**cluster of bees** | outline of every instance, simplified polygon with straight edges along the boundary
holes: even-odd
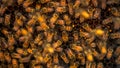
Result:
[[[0,68],[116,68],[118,64],[119,66],[120,64],[120,0],[0,0]]]

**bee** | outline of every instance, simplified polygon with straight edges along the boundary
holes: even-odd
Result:
[[[101,48],[101,52],[102,54],[106,54],[107,53],[107,49],[105,45],[104,44]]]
[[[52,0],[41,0],[39,1],[43,4],[51,1]]]
[[[52,68],[53,66],[52,59],[50,59],[47,63],[46,67],[47,65],[47,68]]]
[[[13,68],[18,68],[18,63],[17,59],[12,59],[12,64]]]
[[[79,7],[81,3],[81,1],[80,0],[76,0],[73,6],[74,9]]]
[[[73,4],[72,3],[68,3],[68,10],[70,11],[68,11],[70,15],[73,15],[74,13],[73,8]]]
[[[97,68],[104,68],[104,66],[102,62],[100,62],[97,64]]]
[[[115,56],[119,56],[120,54],[120,46],[118,46],[115,51],[115,53],[114,51]]]
[[[26,6],[25,11],[29,13],[33,13],[35,10],[35,9],[31,7],[27,7]]]
[[[106,24],[104,25],[111,23],[112,23],[113,19],[112,21],[112,17],[110,17],[108,18],[103,20],[102,23],[102,24]]]
[[[63,13],[67,11],[66,8],[67,7],[56,7],[56,12],[61,13]]]
[[[94,60],[91,50],[87,50],[89,51],[84,51],[84,52],[86,55],[88,61],[92,62]]]
[[[66,0],[60,0],[60,5],[65,7],[67,5]]]
[[[34,31],[33,27],[29,26],[26,25],[26,27],[28,31],[28,33],[33,33]]]
[[[90,47],[95,48],[96,47],[96,43],[92,42],[90,45]]]
[[[4,5],[0,5],[0,15],[3,15],[7,9],[8,8]]]
[[[116,16],[120,16],[120,13],[117,8],[113,7],[109,9],[111,10],[109,11],[113,14],[112,15]]]
[[[57,64],[59,63],[58,54],[56,52],[53,57],[53,61],[56,65]]]
[[[89,24],[85,24],[82,26],[83,28],[84,29],[88,32],[92,32],[93,31],[91,27],[90,28]]]
[[[63,48],[59,47],[54,50],[57,52],[62,52],[63,50]]]
[[[91,68],[92,63],[88,61],[86,61],[86,68]]]
[[[39,4],[36,4],[35,8],[37,11],[41,9],[41,4],[37,3]]]
[[[22,63],[20,63],[19,66],[19,68],[25,68],[24,64]]]
[[[5,51],[7,52],[4,52],[4,56],[6,61],[9,63],[11,62],[11,57],[9,53],[10,52]]]
[[[65,30],[68,31],[72,31],[72,26],[65,26]]]
[[[43,57],[44,63],[47,63],[51,58],[51,56],[47,54],[46,54],[44,58]]]
[[[99,58],[99,53],[94,49],[92,49],[92,52],[93,56],[97,58],[98,60]]]
[[[42,35],[40,34],[38,34],[35,39],[34,42],[36,44],[38,44],[42,38]]]
[[[46,13],[53,12],[55,10],[53,8],[49,7],[43,7],[41,10],[42,13]]]
[[[1,33],[3,33],[7,38],[10,33],[8,30],[9,29],[4,28],[2,30],[1,28]]]
[[[91,37],[90,33],[86,32],[84,32],[80,30],[80,34],[78,34],[82,37],[86,38],[90,38]]]
[[[56,24],[63,25],[65,24],[65,21],[61,19],[58,19]]]
[[[28,31],[24,28],[21,28],[21,34],[24,36],[28,35]]]
[[[111,59],[111,58],[113,54],[113,48],[111,47],[109,47],[107,52],[107,56],[106,54],[107,59]]]
[[[86,41],[89,45],[90,44],[94,41],[95,37],[93,34],[90,38],[86,39]]]
[[[95,29],[94,31],[95,35],[100,36],[105,34],[105,31],[101,29]]]
[[[36,13],[37,15],[37,19],[40,24],[42,23],[46,23],[46,16],[42,14],[42,16],[40,13]]]
[[[8,45],[13,46],[15,43],[16,42],[14,36],[12,35],[8,35]]]
[[[7,68],[13,68],[12,65],[13,64],[9,64],[8,63]],[[0,68],[2,68],[1,66]]]
[[[0,24],[3,23],[4,19],[5,18],[0,17]]]
[[[27,39],[26,39],[23,44],[23,48],[28,48],[29,44],[29,40]]]
[[[60,46],[61,44],[62,46],[62,41],[61,40],[57,40],[56,42],[52,44],[53,48],[56,48]]]
[[[81,0],[81,5],[84,7],[88,6],[90,4],[90,0]]]
[[[68,68],[78,68],[79,64],[78,62],[71,62],[70,67]]]
[[[115,61],[117,63],[115,64],[120,64],[120,54]]]
[[[8,15],[9,14],[5,15],[5,22],[4,20],[5,25],[10,25],[11,14],[10,16],[10,14]]]
[[[0,52],[0,60],[2,63],[5,59],[4,54],[1,50]]]
[[[77,52],[79,52],[83,51],[83,48],[82,47],[75,44],[73,44],[69,47],[71,47],[71,49]]]
[[[52,42],[53,35],[54,35],[53,31],[48,31],[47,34],[46,39],[47,37],[47,42]]]
[[[120,28],[120,21],[119,23],[120,19],[120,18],[116,17],[118,18],[113,18],[114,25],[114,29],[117,30],[119,30]]]
[[[75,55],[73,51],[71,49],[67,49],[66,52],[70,60],[71,59],[75,59]]]
[[[20,62],[25,63],[29,62],[31,58],[31,54],[27,56],[19,59]]]
[[[98,18],[99,20],[101,16],[101,9],[97,8],[96,8],[93,13],[93,18],[96,19]]]
[[[120,32],[115,32],[117,33],[112,33],[110,34],[110,38],[114,39],[119,38],[120,38]]]
[[[22,54],[23,54],[24,50],[21,48],[17,48],[16,51],[17,53]]]
[[[57,20],[59,16],[59,14],[55,13],[54,13],[52,17],[51,17],[49,21],[50,21],[50,25],[53,29],[54,28],[54,24]]]
[[[92,0],[92,3],[94,7],[97,7],[98,5],[98,0]]]
[[[25,0],[17,0],[18,5],[21,5],[24,1]]]
[[[65,23],[66,25],[70,25],[71,24],[71,20],[67,14],[66,13],[63,17],[63,18],[65,21]]]
[[[47,5],[51,7],[55,7],[53,8],[60,6],[60,3],[58,2],[48,2]]]
[[[43,68],[43,66],[41,65],[37,65],[32,68]]]
[[[0,46],[3,51],[4,49],[8,48],[8,45],[6,40],[5,39],[5,38],[0,37]]]
[[[22,58],[21,55],[21,54],[16,53],[12,53],[11,56],[13,58],[18,59]]]
[[[45,23],[41,23],[40,25],[41,29],[45,31],[49,29],[50,27]]]
[[[27,0],[23,2],[23,7],[26,8],[30,5],[33,4],[33,0]]]
[[[62,39],[65,43],[66,42],[69,40],[68,36],[69,36],[67,32],[65,31],[63,31],[62,34]]]
[[[63,51],[60,55],[61,59],[67,64],[69,63],[69,60],[64,52]]]
[[[106,2],[108,1],[104,0],[101,0],[101,7],[102,9],[106,9]]]
[[[97,64],[96,66],[96,62],[94,62],[91,64],[91,68],[96,68]]]

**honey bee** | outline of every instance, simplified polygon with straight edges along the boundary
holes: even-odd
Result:
[[[120,54],[115,61],[117,63],[115,64],[120,64]]]
[[[60,56],[65,63],[68,64],[69,62],[69,60],[64,52],[63,51],[60,55]]]
[[[67,25],[71,24],[71,21],[68,15],[66,13],[63,17],[64,21],[65,19],[65,24]]]
[[[2,63],[5,59],[4,54],[1,50],[0,53],[0,61],[2,61]]]
[[[7,38],[10,33],[8,30],[9,29],[4,28],[2,30],[1,28],[1,33],[3,33]]]
[[[63,25],[65,24],[65,21],[61,19],[58,19],[56,24]]]
[[[33,0],[27,0],[23,2],[23,7],[26,8],[33,3]]]
[[[41,65],[37,65],[32,68],[43,68],[43,66]]]
[[[114,53],[117,57],[118,56],[120,55],[120,46],[118,46],[115,51]]]
[[[8,45],[6,40],[5,39],[5,38],[0,37],[0,46],[3,51],[4,49],[8,48]]]
[[[84,51],[84,52],[86,55],[88,61],[92,62],[94,60],[91,50],[87,50],[89,51]]]
[[[79,7],[81,3],[81,1],[80,0],[76,0],[73,6],[74,9]]]
[[[37,3],[35,7],[35,8],[37,11],[41,9],[41,4]]]
[[[16,42],[14,36],[13,35],[9,35],[8,38],[8,45],[13,46],[15,43]]]
[[[90,44],[94,41],[95,37],[93,34],[90,38],[86,39],[86,41],[89,45]]]
[[[106,8],[106,2],[108,1],[104,0],[101,0],[101,8],[104,9]]]
[[[94,62],[91,64],[91,68],[96,68],[97,64],[96,66],[96,62]]]
[[[48,31],[49,27],[46,23],[41,23],[40,25],[42,30],[46,31],[47,29]]]
[[[97,7],[98,5],[98,0],[92,0],[92,3],[94,7]]]
[[[119,30],[120,26],[120,21],[119,23],[120,19],[120,18],[116,17],[118,18],[113,18],[114,25],[114,29],[117,30]]]
[[[21,58],[21,54],[16,53],[12,53],[11,56],[13,58],[20,59]]]
[[[0,5],[0,15],[3,15],[7,9],[8,8],[4,5]]]
[[[24,50],[21,48],[17,48],[16,51],[17,53],[22,54],[23,54]]]
[[[112,23],[113,19],[112,21],[112,17],[110,17],[108,18],[103,20],[102,23],[103,24],[107,24]]]
[[[91,36],[88,32],[84,32],[80,30],[80,36],[86,38],[90,38]]]
[[[53,57],[53,61],[56,65],[57,64],[59,63],[58,54],[56,52]]]
[[[91,68],[91,65],[92,63],[88,61],[86,61],[86,68]]]
[[[50,59],[47,63],[46,67],[47,65],[47,68],[52,68],[53,66],[52,59]]]
[[[120,38],[120,32],[115,32],[117,33],[112,33],[110,34],[110,38],[115,39],[116,38]]]
[[[96,43],[92,43],[91,42],[90,47],[95,48],[96,47]]]
[[[35,10],[35,9],[31,7],[27,7],[26,6],[25,11],[29,13],[33,13]]]
[[[23,44],[23,48],[28,48],[29,44],[29,40],[27,39],[26,39]]]
[[[31,53],[29,56],[25,57],[19,59],[20,62],[25,63],[30,61],[31,55]]]
[[[63,48],[59,47],[54,50],[57,52],[62,52],[63,50]]]
[[[47,63],[51,58],[51,56],[47,54],[46,54],[44,58],[43,57],[44,63]]]
[[[49,7],[43,7],[41,10],[42,13],[46,13],[53,12],[55,10],[53,8]]]
[[[66,12],[66,7],[56,7],[56,12],[61,13],[62,13]]]
[[[28,35],[28,31],[26,29],[22,28],[21,29],[21,34],[24,36]]]
[[[38,44],[42,38],[42,35],[40,34],[38,34],[35,39],[34,42],[36,44]]]
[[[78,68],[79,64],[78,62],[71,62],[71,64],[69,68]]]
[[[51,1],[52,0],[41,0],[39,1],[43,4]]]
[[[52,40],[54,33],[52,31],[48,31],[47,34],[46,39],[47,37],[47,42],[52,42]]]
[[[100,62],[97,64],[97,68],[104,68],[104,66],[102,62]]]
[[[84,7],[88,6],[90,2],[90,0],[81,0],[81,5]]]
[[[59,47],[62,43],[62,41],[61,40],[57,40],[56,42],[52,44],[53,48],[55,48]]]
[[[72,31],[72,26],[65,26],[65,30],[68,31]]]
[[[4,19],[5,18],[0,17],[0,24],[3,23]]]
[[[17,59],[12,59],[12,64],[13,68],[18,68],[18,63]]]
[[[23,63],[21,63],[20,65],[19,63],[19,68],[25,68]]]
[[[77,52],[79,52],[83,51],[83,48],[82,47],[75,44],[72,44],[71,46],[71,50],[72,49]]]
[[[99,20],[101,16],[101,9],[97,8],[96,8],[93,13],[93,18],[96,19],[98,18]]]
[[[18,5],[21,5],[22,4],[24,0],[17,0]]]
[[[67,49],[66,52],[70,60],[71,59],[75,59],[75,55],[73,51],[71,49]]]
[[[13,68],[12,65],[13,64],[9,64],[8,63],[7,68]],[[0,68],[2,68],[1,66]]]
[[[5,61],[6,60],[9,64],[11,62],[11,58],[9,52],[4,52]]]
[[[60,3],[58,2],[48,2],[47,5],[51,7],[56,7],[60,6]]]
[[[72,3],[68,3],[68,8],[70,16],[71,14],[72,16],[74,12],[73,9],[73,4]]]
[[[117,8],[113,7],[109,9],[111,10],[109,11],[113,14],[112,15],[116,16],[120,16],[120,13]]]
[[[66,0],[60,0],[60,5],[65,7],[67,5]]]
[[[107,59],[111,59],[111,58],[113,54],[113,48],[111,47],[109,47],[107,52],[107,56],[106,54]]]
[[[88,32],[92,32],[92,28],[88,25],[90,24],[85,24],[82,26],[83,28],[84,29]]]
[[[69,40],[68,35],[69,34],[65,31],[63,31],[62,34],[62,39],[65,43],[66,42]]]
[[[8,15],[9,14],[5,15],[5,22],[4,20],[5,25],[10,25],[11,14],[10,16],[10,14]]]
[[[94,49],[92,49],[92,52],[93,56],[97,58],[98,60],[99,56],[99,53]]]

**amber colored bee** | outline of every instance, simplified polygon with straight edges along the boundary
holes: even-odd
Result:
[[[22,28],[21,29],[21,34],[24,36],[28,35],[28,31],[26,29]]]
[[[79,7],[81,3],[81,1],[80,0],[76,0],[73,6],[74,9]]]
[[[4,56],[6,61],[9,63],[11,62],[11,57],[9,52],[4,52]]]
[[[63,48],[59,47],[54,50],[57,52],[62,52],[63,50]]]
[[[44,63],[47,63],[51,58],[51,56],[47,54],[46,54],[44,58],[43,57]]]
[[[51,7],[56,7],[60,6],[60,3],[58,2],[48,2],[47,5]]]
[[[17,53],[22,54],[23,54],[24,50],[21,48],[17,48],[16,51]]]
[[[73,8],[73,4],[72,3],[68,3],[68,10],[70,11],[68,11],[70,15],[73,15],[74,13]]]
[[[20,62],[24,63],[29,62],[31,58],[31,54],[27,56],[19,59]]]
[[[66,0],[60,0],[60,5],[65,7],[67,5]]]
[[[47,37],[47,42],[52,42],[52,40],[54,33],[52,31],[48,31],[47,34],[46,39]]]
[[[91,68],[96,68],[97,64],[96,66],[96,62],[94,62],[91,64]]]
[[[107,59],[111,59],[111,58],[113,54],[113,48],[111,47],[109,47],[107,52],[107,56],[106,54]]]
[[[91,50],[87,50],[89,51],[84,51],[84,52],[86,55],[88,61],[92,62],[94,60]]]
[[[117,18],[113,18],[114,26],[114,27],[115,30],[119,30],[120,28],[120,24],[119,20],[120,22],[120,18],[116,17]]]
[[[82,47],[75,44],[73,44],[72,46],[71,44],[71,49],[72,49],[77,52],[79,52],[83,51],[83,48]]]
[[[37,3],[39,4],[36,4],[35,8],[36,10],[40,10],[41,8],[41,4]]]
[[[3,33],[6,37],[11,33],[7,30],[9,29],[4,28],[2,30],[1,28],[1,33]]]
[[[98,0],[92,0],[92,3],[94,7],[97,7],[98,5]]]
[[[65,30],[68,31],[72,31],[72,26],[65,26]]]
[[[12,65],[13,64],[9,64],[8,63],[7,68],[13,68]],[[0,68],[2,68],[1,66]]]
[[[113,14],[112,15],[116,16],[120,16],[120,13],[117,8],[113,7],[109,9],[111,10],[109,11]]]
[[[52,59],[50,59],[47,63],[46,67],[47,65],[47,68],[52,68],[53,66]]]
[[[58,54],[56,52],[53,57],[53,62],[57,64],[59,63]]]
[[[110,34],[110,38],[115,39],[116,38],[120,38],[120,32],[115,32],[117,33],[112,33]]]
[[[5,5],[0,5],[0,15],[3,15],[5,12],[7,8]]]
[[[55,48],[59,47],[62,43],[62,41],[60,40],[58,40],[52,44],[53,48]]]
[[[0,17],[0,23],[3,23],[4,19],[5,18]]]
[[[43,66],[41,65],[37,65],[32,68],[43,68]]]
[[[66,13],[63,17],[64,21],[65,19],[65,24],[69,25],[70,23],[71,25],[71,20],[67,14]]]
[[[115,61],[117,63],[115,64],[120,64],[120,54]]]
[[[5,38],[0,37],[0,46],[2,50],[6,49],[8,47],[7,40],[6,42]]]
[[[28,48],[29,44],[29,40],[27,39],[26,39],[23,44],[23,48]]]
[[[33,0],[27,0],[23,2],[23,7],[26,8],[33,3]]]
[[[52,0],[41,0],[39,1],[43,4],[51,1]]]
[[[88,32],[84,32],[80,30],[80,36],[86,38],[92,37],[91,36]]]
[[[17,59],[12,59],[12,64],[13,68],[18,68],[18,63]]]
[[[21,54],[16,53],[12,53],[11,56],[13,58],[20,59],[21,58]]]
[[[120,55],[120,46],[118,46],[115,51],[114,53],[116,56]]]
[[[65,24],[65,21],[61,19],[58,19],[56,24],[63,25]]]
[[[92,28],[88,25],[90,24],[85,24],[82,26],[83,28],[84,29],[88,32],[92,32]]]
[[[81,0],[81,5],[84,7],[88,6],[90,4],[90,0]]]
[[[45,31],[49,29],[49,26],[45,23],[41,23],[40,25],[41,29]]]
[[[4,20],[5,25],[9,25],[10,23],[11,15],[9,14],[10,15],[5,15],[5,22]]]
[[[112,21],[112,17],[108,17],[108,18],[103,20],[102,23],[103,24],[107,24],[112,23],[113,19]]]
[[[67,49],[66,52],[68,56],[70,59],[74,59],[75,58],[75,54],[74,53],[71,49]]]
[[[24,1],[25,0],[17,0],[18,5],[21,5]]]
[[[29,33],[33,33],[34,31],[33,27],[29,26],[26,25],[26,27]]]
[[[56,7],[56,12],[61,13],[62,13],[66,12],[66,7]]]
[[[86,61],[86,68],[91,68],[91,65],[92,63],[88,61]]]
[[[8,38],[8,43],[10,46],[14,45],[16,41],[15,40],[14,36],[13,35],[9,35]]]
[[[4,54],[1,50],[0,52],[0,61],[4,61],[5,59]]]
[[[41,39],[42,39],[42,35],[40,34],[38,34],[35,38],[34,43],[37,44],[38,44]]]
[[[69,34],[65,31],[63,31],[62,34],[62,39],[65,43],[66,42],[69,40],[68,35]]]
[[[42,14],[43,13],[47,13],[55,11],[54,10],[54,9],[50,7],[44,7],[42,8],[41,9]]]
[[[19,68],[25,68],[23,63],[21,63],[20,65],[19,63]]]
[[[25,11],[29,13],[33,13],[35,10],[35,9],[31,7],[27,7],[26,9],[25,7]]]
[[[97,8],[96,8],[93,13],[93,18],[96,19],[100,19],[101,15],[101,9]]]
[[[62,59],[66,64],[69,63],[69,60],[64,52],[63,51],[60,55],[60,56]]]
[[[99,58],[99,53],[94,49],[92,49],[92,53],[94,57]]]
[[[106,4],[107,0],[101,0],[101,8],[104,9],[106,8]]]
[[[100,62],[97,64],[97,68],[104,68],[104,66],[102,62]]]
[[[70,67],[68,68],[78,68],[79,64],[78,62],[71,62]]]
[[[86,41],[89,45],[90,44],[94,41],[95,37],[93,34],[90,38],[86,39]]]

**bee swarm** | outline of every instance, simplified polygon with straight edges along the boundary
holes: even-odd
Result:
[[[0,68],[116,68],[119,64],[120,66],[120,0],[0,0]]]

